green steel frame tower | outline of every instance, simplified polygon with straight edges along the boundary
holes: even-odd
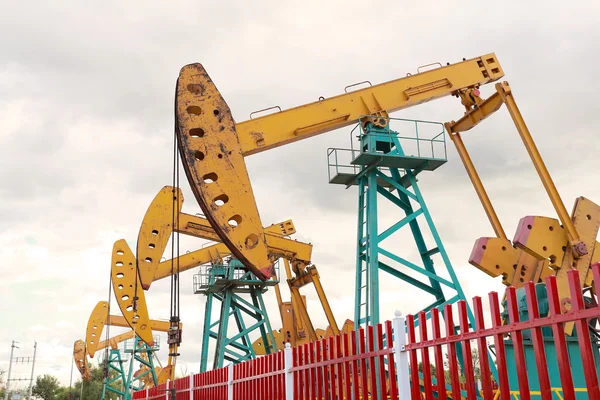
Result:
[[[202,272],[194,276],[194,293],[207,295],[202,343],[200,373],[207,371],[209,356],[209,344],[212,338],[216,341],[216,346],[213,364],[213,369],[224,367],[225,360],[236,363],[255,358],[256,354],[253,349],[250,334],[258,330],[263,341],[267,345],[266,354],[272,354],[277,350],[273,347],[275,342],[262,294],[266,292],[268,287],[276,285],[279,281],[275,280],[262,281],[244,267],[242,263],[230,258],[229,262],[202,267]],[[220,303],[220,311],[214,319],[212,310],[215,303]],[[234,321],[234,326],[230,325],[230,319]],[[251,324],[247,325],[249,319]]]
[[[396,278],[431,295],[433,302],[423,309],[427,311],[465,298],[464,294],[417,183],[417,175],[424,171],[434,171],[446,162],[446,147],[443,123],[399,119],[377,118],[378,127],[371,122],[356,127],[351,134],[358,133],[359,149],[328,149],[330,183],[359,186],[355,300],[355,327],[374,325],[381,322],[379,297],[380,271],[386,273],[385,279]],[[400,243],[387,240],[402,229],[410,229],[421,262],[412,262],[393,252],[400,245],[407,250],[407,243]],[[380,199],[392,205],[404,217],[390,226],[383,226]],[[411,131],[403,136],[389,127],[394,122],[407,128],[402,132]],[[350,151],[350,165],[339,164],[342,153]],[[432,127],[438,132],[425,139],[420,130],[432,131]],[[427,243],[424,234],[424,229],[428,230],[431,243]],[[403,145],[415,151],[410,153],[406,152]],[[442,259],[438,264],[434,267],[435,258]]]
[[[121,358],[121,349],[111,349],[107,361],[107,373],[104,380],[101,400],[107,398],[107,392],[111,392],[121,396],[123,400],[128,400],[132,398],[132,393],[143,388],[143,386],[140,382],[144,377],[150,374],[154,383],[157,384],[157,377],[153,357],[155,352],[159,350],[159,336],[154,336],[155,345],[151,347],[135,336],[131,345],[129,340],[124,342],[124,352],[127,354],[132,354],[127,372],[123,364],[128,361]],[[145,366],[146,370],[135,376],[133,372],[136,363]]]

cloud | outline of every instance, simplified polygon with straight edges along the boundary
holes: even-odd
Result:
[[[593,56],[600,43],[596,28],[599,13],[593,2],[545,2],[543,9],[533,3],[507,2],[493,12],[482,12],[481,2],[442,3],[434,2],[407,3],[383,1],[375,8],[365,2],[232,2],[228,5],[150,1],[135,6],[109,1],[95,6],[69,1],[50,5],[10,4],[0,16],[0,181],[0,317],[0,367],[6,367],[12,339],[22,342],[21,356],[38,340],[39,374],[52,373],[68,384],[73,341],[83,337],[89,314],[98,301],[106,299],[112,243],[123,237],[133,244],[147,206],[161,187],[171,183],[174,85],[180,68],[190,62],[202,62],[228,103],[237,121],[246,120],[252,111],[275,105],[287,108],[340,94],[347,85],[367,79],[375,84],[416,72],[417,66],[436,61],[446,63],[496,51],[525,118],[568,209],[578,195],[600,199],[595,155],[597,151],[595,98],[599,88]],[[296,238],[314,244],[313,256],[338,322],[353,317],[357,190],[328,184],[326,148],[349,146],[349,131],[344,129],[247,158],[247,164],[264,223],[293,219],[298,231]],[[463,137],[510,237],[522,215],[555,215],[505,109]],[[418,181],[468,298],[502,288],[501,284],[466,263],[475,238],[493,234],[451,142],[447,143],[448,163],[434,173],[422,173]],[[194,372],[198,369],[205,298],[192,292],[193,270],[182,275],[181,313],[185,331],[181,362]],[[391,318],[397,308],[406,313],[421,306],[420,293],[385,279],[381,289],[382,318]],[[393,116],[445,122],[462,116],[462,106],[452,97],[399,112]],[[147,294],[152,318],[169,318],[169,281],[157,282]],[[305,290],[317,326],[326,326],[315,292],[307,286]],[[185,212],[200,212],[184,178]],[[273,326],[279,326],[273,291],[265,294]],[[412,243],[399,242],[393,249],[407,257],[414,256]],[[388,224],[402,216],[385,215]],[[489,86],[482,90],[485,97],[494,90]],[[158,356],[166,360],[165,345]],[[186,250],[200,244],[188,241]]]

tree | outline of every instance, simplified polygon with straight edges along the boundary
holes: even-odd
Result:
[[[11,398],[16,395],[20,396],[21,399],[28,399],[28,391],[25,389],[18,389],[14,390],[12,388],[9,392],[9,399],[13,399]],[[4,400],[5,394],[5,388],[0,389],[0,398]]]
[[[36,383],[32,389],[32,394],[36,395],[44,400],[54,400],[57,393],[61,387],[57,378],[51,375],[46,374],[38,377],[37,376]]]
[[[430,363],[430,373],[435,379],[437,371],[436,368],[436,367],[434,364]],[[423,373],[423,363],[419,361],[418,368],[419,373]]]
[[[4,376],[6,372],[4,369],[0,368],[0,399],[4,399],[5,393],[5,392]]]
[[[479,381],[481,378],[481,369],[479,355],[478,350],[472,349],[471,356],[472,354],[472,362],[474,377],[475,381]],[[446,353],[445,355],[446,359],[444,362],[444,366],[445,376],[446,382],[450,382],[449,359],[449,355]],[[462,384],[467,380],[462,370],[460,363],[457,363],[459,375],[459,379]],[[492,374],[492,379],[494,379],[493,376]]]
[[[79,392],[74,388],[65,387],[61,387],[57,393],[56,394],[55,399],[58,400],[74,400],[79,398]]]
[[[90,380],[83,383],[83,399],[101,399],[104,380],[104,363],[102,363],[98,366],[94,366],[90,364]],[[72,391],[73,395],[70,400],[74,400],[79,399],[83,381],[79,380],[74,384],[74,388]],[[105,399],[115,400],[118,398],[117,394],[107,391],[105,394]],[[68,400],[65,396],[60,398],[56,400]],[[65,395],[68,396],[68,389]]]

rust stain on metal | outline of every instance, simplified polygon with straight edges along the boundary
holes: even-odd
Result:
[[[261,279],[271,278],[274,269],[268,257],[268,249],[245,164],[231,111],[206,72],[200,64],[192,64],[182,68],[177,85],[176,108],[176,131],[184,169],[192,190],[207,219],[221,240],[244,265]],[[189,112],[198,108],[204,111],[200,113]],[[252,246],[244,246],[249,239]],[[241,222],[236,221],[241,217]]]
[[[252,131],[251,130],[250,135],[258,146],[264,146],[264,135],[262,132]]]

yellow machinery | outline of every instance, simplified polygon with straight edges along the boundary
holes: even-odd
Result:
[[[263,227],[245,164],[245,157],[357,123],[383,128],[388,125],[389,113],[448,96],[458,97],[466,110],[464,116],[445,125],[460,155],[498,238],[482,238],[476,243],[470,262],[492,276],[503,276],[503,283],[518,286],[531,278],[535,281],[556,273],[564,300],[563,309],[568,309],[570,301],[566,284],[566,270],[577,267],[587,279],[581,284],[590,284],[589,264],[600,255],[594,256],[600,209],[588,199],[579,198],[571,216],[567,212],[516,105],[511,89],[506,82],[496,84],[496,92],[486,100],[480,97],[479,87],[500,80],[504,75],[495,53],[482,56],[413,74],[391,81],[297,107],[237,123],[233,120],[230,109],[201,64],[186,65],[180,70],[176,93],[176,136],[183,167],[195,197],[203,212],[203,216],[193,216],[181,212],[183,197],[178,189],[164,187],[146,213],[138,239],[137,257],[122,239],[113,248],[113,284],[124,318],[148,345],[152,343],[152,332],[143,294],[153,281],[173,274],[174,262],[179,272],[211,261],[230,253],[263,281],[274,277],[274,262],[279,258],[287,259],[286,273],[292,293],[292,300],[301,316],[296,321],[304,322],[310,341],[321,335],[313,328],[298,289],[311,281],[315,284],[333,333],[339,332],[310,258],[311,246],[285,238],[292,232],[285,223]],[[471,162],[460,135],[506,104],[561,222],[543,217],[524,217],[512,244],[506,235]],[[160,262],[172,231],[221,242],[164,262]],[[176,219],[168,218],[174,203]],[[280,310],[285,306],[277,290]]]
[[[398,135],[389,130],[389,113],[446,96],[458,97],[464,107],[464,115],[456,121],[446,123],[445,128],[455,145],[497,237],[476,240],[469,262],[492,277],[501,276],[504,284],[521,288],[526,281],[538,282],[549,275],[556,275],[563,313],[572,307],[566,272],[576,268],[582,277],[581,289],[592,284],[591,264],[600,260],[596,238],[600,224],[600,206],[583,197],[577,198],[571,213],[567,211],[518,108],[511,88],[507,82],[499,82],[505,75],[494,53],[420,72],[389,82],[349,92],[341,95],[293,108],[237,123],[233,119],[230,109],[201,64],[189,64],[181,69],[176,88],[176,133],[180,157],[192,190],[209,223],[221,240],[243,264],[264,281],[274,276],[273,262],[245,163],[245,157],[359,122],[361,129],[361,156],[371,132],[380,137],[372,142],[377,148],[363,164],[353,157],[353,165],[360,164],[361,175],[369,174],[369,189],[379,185],[376,173],[380,167],[405,168],[408,181],[394,180],[388,194],[394,191],[402,192],[395,200],[417,198],[422,210],[425,206],[415,186],[415,175],[428,166],[419,160],[411,164],[409,157],[400,150],[403,165],[386,165],[384,159],[394,143],[398,153]],[[478,176],[460,134],[469,130],[502,107],[506,106],[558,217],[528,216],[521,219],[512,242],[507,236]],[[382,268],[373,252],[382,252],[378,246],[379,236],[385,237],[388,232],[377,232],[377,223],[372,223],[366,241],[375,239],[375,246],[358,240],[356,310],[361,306],[360,285],[371,285],[367,301],[374,301],[374,307],[367,306],[365,321],[372,324],[379,323],[378,302],[378,283],[361,282],[363,271]],[[440,280],[430,268],[417,271],[430,278],[431,287],[398,271],[389,272],[423,290],[437,292]],[[456,288],[457,296],[451,299],[439,298],[429,308],[447,304],[464,295],[450,266],[451,283],[445,286]],[[479,87],[496,81],[495,92],[486,99],[480,97]],[[419,251],[424,260],[432,251],[444,253],[440,241],[436,238],[437,247]],[[343,184],[350,186],[363,177],[354,174]],[[397,257],[398,262],[414,270],[419,267]],[[361,256],[373,265],[361,270]],[[364,322],[360,312],[355,312],[355,324]],[[573,324],[564,324],[567,334],[573,334]],[[406,219],[399,221],[391,229],[410,222]],[[433,157],[428,161],[430,170],[435,169]],[[408,193],[406,184],[413,187],[416,193]],[[359,233],[361,221],[368,226],[369,222],[359,217]],[[443,262],[448,266],[448,257],[442,254]],[[506,347],[511,349],[512,343],[507,339]],[[529,348],[527,358],[535,356]],[[359,208],[369,206],[359,201]],[[359,195],[365,184],[359,184]],[[546,351],[553,351],[550,343]],[[363,247],[371,250],[361,253]]]
[[[109,338],[107,333],[107,340],[100,341],[105,326],[130,327],[124,317],[115,315],[109,315],[109,304],[105,301],[99,301],[90,315],[87,326],[85,342],[78,339],[74,344],[73,356],[76,365],[84,380],[90,380],[88,356],[93,358],[98,350],[106,350],[107,373],[111,370],[116,371],[116,377],[110,378],[106,375],[107,380],[103,392],[103,397],[106,390],[124,395],[129,391],[116,389],[112,384],[118,381],[125,388],[134,387],[138,389],[150,387],[164,383],[174,378],[174,366],[171,358],[165,367],[155,366],[153,359],[155,350],[159,349],[154,342],[150,347],[136,337],[136,333],[133,329],[127,332]],[[121,358],[121,354],[118,344],[132,340],[133,344],[129,350],[132,354],[132,359],[128,374],[123,366],[125,361]],[[169,322],[163,321],[150,320],[150,326],[157,331],[166,333],[169,329]],[[133,361],[140,361],[140,369],[133,373]],[[108,348],[112,349],[109,357]],[[125,351],[129,352],[126,345]]]
[[[248,121],[236,125],[224,100],[201,66],[194,63],[183,68],[178,79],[176,101],[176,132],[183,166],[195,196],[204,212],[205,218],[180,213],[183,197],[177,189],[164,188],[147,211],[138,239],[137,258],[123,241],[117,242],[113,250],[113,282],[123,314],[132,326],[136,324],[141,338],[147,343],[152,342],[143,290],[149,288],[152,280],[173,274],[175,261],[179,271],[214,260],[216,255],[231,253],[259,278],[266,280],[274,276],[273,262],[281,256],[292,262],[286,271],[294,305],[308,331],[308,340],[317,340],[317,336],[297,289],[313,281],[334,335],[340,333],[322,289],[316,268],[310,265],[310,254],[303,258],[297,243],[278,237],[262,227],[244,161],[246,156],[352,124],[358,120],[378,126],[386,126],[388,112],[404,108],[447,95],[465,92],[502,77],[502,71],[493,54],[372,87]],[[219,239],[222,243],[161,263],[161,259],[172,231],[212,240]],[[289,269],[297,276],[292,278]],[[280,310],[283,305],[279,295]]]
[[[408,76],[404,78],[354,91],[348,91],[344,94],[290,109],[277,112],[236,124],[226,103],[201,64],[191,64],[181,68],[176,91],[176,135],[183,167],[193,192],[205,215],[223,242],[228,244],[233,254],[258,276],[267,279],[273,274],[272,261],[268,255],[266,238],[257,227],[261,225],[260,217],[246,169],[244,157],[360,122],[363,127],[387,128],[389,120],[388,113],[420,104],[434,99],[470,91],[479,86],[497,80],[503,76],[502,70],[493,53],[484,56]],[[389,269],[390,273],[435,296],[434,307],[464,298],[460,285],[451,268],[443,247],[440,243],[430,249],[419,249],[425,264],[424,268],[414,268],[431,282],[426,285],[400,271]],[[366,258],[371,265],[363,269],[357,265],[357,271],[366,272],[367,277],[357,277],[356,290],[367,288],[366,300],[362,300],[357,292],[355,309],[367,311],[365,317],[355,311],[355,323],[379,324],[378,283],[374,277],[380,265],[376,258],[365,254],[357,256],[357,260]],[[431,257],[438,252],[442,255],[445,267],[452,279],[448,281],[435,274]],[[440,284],[450,287],[454,292],[447,300]],[[419,229],[414,220],[409,223],[412,231]],[[366,236],[377,240],[378,231]],[[370,244],[368,248],[378,252],[378,246]],[[419,238],[414,237],[419,247]],[[357,247],[365,247],[364,242]]]
[[[86,345],[84,341],[80,339],[74,342],[73,357],[78,370],[84,380],[89,380],[90,377],[88,357],[94,357],[87,352]],[[102,341],[97,344],[96,351],[105,349],[110,347],[113,350],[118,350],[118,345],[126,340],[132,339],[134,336],[133,329],[123,334],[118,335],[107,340]]]
[[[484,101],[475,92],[470,99],[462,98],[466,111],[462,119],[445,124],[496,234],[497,238],[481,238],[476,241],[469,262],[493,277],[502,276],[503,283],[518,288],[528,281],[541,282],[547,275],[556,275],[563,313],[571,308],[570,293],[567,278],[567,271],[572,268],[577,269],[582,277],[582,286],[591,286],[593,281],[590,264],[600,261],[600,252],[594,251],[599,245],[596,239],[600,223],[600,207],[588,199],[581,197],[577,198],[571,214],[568,213],[519,110],[516,104],[511,88],[507,82],[495,84],[496,92]],[[467,151],[460,134],[471,129],[505,104],[560,220],[538,216],[528,216],[521,219],[512,242],[508,239]],[[572,333],[573,324],[567,324],[565,328],[568,333]]]
[[[479,87],[500,80],[504,74],[495,54],[489,54],[407,76],[402,78],[245,121],[236,123],[227,104],[201,64],[186,65],[181,69],[177,83],[176,100],[176,132],[183,166],[192,190],[210,225],[235,256],[258,276],[268,280],[273,274],[273,263],[244,161],[245,157],[353,124],[357,121],[377,127],[386,127],[389,113],[447,96],[458,97],[465,108],[464,117],[446,124],[446,128],[459,152],[498,237],[480,239],[469,261],[492,276],[503,276],[503,283],[519,285],[530,279],[536,281],[549,274],[557,274],[564,310],[568,309],[570,302],[566,276],[568,269],[577,268],[586,278],[582,284],[591,284],[590,263],[600,256],[594,253],[600,217],[599,207],[587,199],[579,198],[571,215],[567,212],[517,107],[510,86],[505,82],[495,84],[496,92],[485,101],[479,96]],[[473,167],[459,134],[470,129],[502,106],[506,106],[561,221],[543,217],[526,217],[521,221],[513,246],[506,236]]]
[[[136,326],[140,338],[151,345],[153,337],[148,315],[144,291],[149,289],[153,281],[169,277],[173,272],[173,264],[181,272],[209,263],[217,263],[232,252],[221,242],[206,218],[181,212],[184,198],[180,190],[171,186],[165,186],[159,191],[146,211],[138,236],[136,258],[124,240],[116,242],[113,249],[112,282],[120,309],[130,326]],[[272,259],[284,258],[285,262],[287,280],[292,298],[290,302],[283,302],[279,287],[275,285],[276,294],[282,320],[282,330],[272,332],[278,349],[282,349],[286,342],[298,345],[340,332],[322,287],[316,266],[311,265],[312,245],[289,239],[296,231],[292,221],[289,220],[264,228],[264,234],[268,244],[269,254]],[[170,260],[162,260],[170,237],[173,231],[194,237],[209,240],[217,243],[192,251]],[[329,323],[327,330],[315,329],[306,307],[305,299],[300,293],[300,288],[313,283]],[[261,338],[252,345],[256,354],[263,354],[266,347]],[[352,321],[346,321],[342,329],[346,331],[353,328]],[[170,215],[174,206],[177,217],[173,220]]]
[[[195,196],[206,217],[223,243],[227,244],[235,256],[258,276],[267,279],[273,275],[272,261],[268,257],[268,248],[246,168],[244,157],[353,124],[357,121],[370,122],[377,126],[386,126],[388,113],[476,87],[499,79],[503,74],[494,54],[480,57],[334,97],[236,124],[226,103],[201,64],[190,64],[181,69],[176,90],[176,130],[183,166]]]

